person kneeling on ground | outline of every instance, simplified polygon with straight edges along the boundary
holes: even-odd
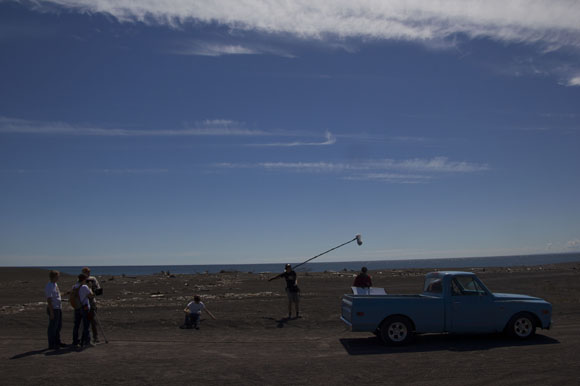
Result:
[[[199,327],[201,312],[203,310],[209,314],[212,319],[216,320],[215,316],[208,310],[203,302],[202,303],[199,295],[195,295],[193,301],[189,302],[184,310],[185,314],[185,324],[181,327],[190,329],[194,327],[199,330]]]

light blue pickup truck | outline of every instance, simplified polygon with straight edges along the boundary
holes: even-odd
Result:
[[[407,343],[415,333],[484,333],[505,332],[519,339],[525,339],[535,334],[536,328],[549,329],[551,324],[552,305],[544,300],[533,296],[498,293],[491,293],[473,272],[444,271],[428,273],[425,278],[423,293],[418,295],[344,295],[342,299],[342,313],[341,320],[356,332],[373,332],[387,344],[400,345]]]

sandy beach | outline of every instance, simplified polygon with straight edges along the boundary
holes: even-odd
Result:
[[[100,319],[109,342],[78,352],[68,348],[49,352],[46,336],[47,319],[43,289],[48,279],[48,271],[30,268],[0,268],[0,368],[3,385],[78,384],[91,385],[120,384],[136,385],[187,384],[362,384],[450,385],[580,385],[580,366],[576,356],[580,340],[580,262],[529,267],[472,268],[492,291],[535,295],[550,301],[554,308],[552,330],[538,330],[536,336],[525,342],[514,341],[501,335],[460,336],[440,334],[418,336],[411,345],[400,348],[387,347],[371,334],[350,332],[339,319],[341,295],[349,291],[355,272],[299,273],[299,282],[302,292],[302,319],[284,320],[287,312],[283,280],[268,282],[272,274],[255,274],[234,272],[169,276],[161,274],[135,277],[99,276],[98,268],[93,270],[104,288],[104,295],[98,298]],[[375,286],[386,288],[389,293],[411,294],[420,292],[425,270],[380,270],[371,272]],[[203,314],[200,331],[178,329],[183,320],[183,308],[197,293],[217,318],[213,320]],[[64,304],[62,337],[65,343],[72,343],[73,310]],[[74,276],[63,275],[58,284],[65,293],[74,283]]]

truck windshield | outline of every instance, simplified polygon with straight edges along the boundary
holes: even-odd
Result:
[[[432,277],[430,278],[426,278],[424,285],[424,292],[436,293],[441,294],[443,289],[442,283],[442,279],[438,277]]]

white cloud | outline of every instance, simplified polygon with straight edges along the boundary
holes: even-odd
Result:
[[[459,162],[455,161],[450,161],[445,157],[436,157],[431,159],[421,159],[395,160],[391,159],[371,160],[354,163],[311,162],[267,162],[252,164],[233,164],[229,163],[216,165],[222,166],[226,165],[230,167],[236,167],[233,165],[242,165],[239,167],[255,167],[287,169],[312,170],[323,170],[336,172],[340,172],[350,170],[364,171],[373,170],[395,170],[420,171],[438,173],[460,173],[486,171],[491,168],[486,164],[469,163],[464,161]]]
[[[274,147],[286,147],[309,146],[325,146],[332,145],[336,143],[336,139],[329,131],[325,131],[325,136],[326,140],[321,142],[305,142],[301,141],[287,142],[277,142],[273,143],[255,144],[251,144],[250,146]]]
[[[42,122],[10,118],[0,116],[0,133],[69,135],[88,136],[133,137],[162,136],[169,137],[192,136],[258,136],[271,135],[273,134],[260,130],[251,130],[243,128],[242,125],[230,120],[211,120],[202,122],[195,127],[182,129],[158,129],[146,130],[142,129],[108,128],[96,127],[80,125],[76,125],[60,122]]]
[[[354,52],[359,39],[365,42],[386,40],[413,42],[432,49],[454,49],[463,57],[470,54],[470,50],[463,52],[465,39],[489,39],[506,44],[524,44],[532,46],[538,60],[511,63],[496,58],[490,65],[497,72],[511,76],[554,77],[563,86],[580,86],[578,59],[580,52],[580,2],[573,0],[362,0],[297,0],[293,1],[277,0],[139,0],[15,0],[29,6],[32,10],[60,12],[64,9],[85,14],[105,14],[123,23],[139,23],[181,29],[193,26],[197,29],[218,27],[228,32],[222,36],[223,42],[214,36],[207,43],[200,40],[176,42],[177,46],[167,52],[175,54],[212,56],[267,54],[288,57],[295,57],[286,50],[272,47],[271,38],[275,38],[276,44],[287,46],[293,38]],[[567,57],[559,57],[555,52],[566,53]]]
[[[292,58],[295,56],[286,51],[279,49],[253,43],[234,43],[212,42],[198,40],[194,41],[184,41],[176,43],[176,47],[167,51],[170,53],[180,55],[187,55],[208,56],[215,57],[227,55],[254,55],[267,54]]]
[[[182,129],[146,129],[107,128],[84,125],[77,125],[61,122],[43,122],[11,118],[0,116],[0,134],[60,135],[83,136],[128,137],[177,137],[202,136],[272,137],[274,136],[285,137],[299,136],[299,133],[284,131],[270,131],[244,128],[244,124],[235,121],[224,119],[218,119],[206,120],[195,123],[190,127],[186,127]],[[293,147],[300,146],[328,146],[336,143],[336,138],[327,130],[324,136],[326,140],[318,142],[306,142],[302,141],[253,144],[249,146]]]
[[[487,37],[499,41],[522,43],[542,43],[551,50],[566,45],[580,47],[580,2],[567,0],[488,0],[484,1],[470,0],[425,1],[421,0],[360,0],[356,1],[344,0],[327,1],[307,0],[286,1],[280,0],[217,0],[213,1],[197,0],[142,0],[137,2],[130,0],[38,0],[35,4],[61,7],[84,13],[102,13],[110,15],[122,22],[137,22],[166,25],[175,27],[190,23],[216,24],[239,30],[289,34],[304,38],[318,39],[331,35],[342,38],[355,37],[417,41],[442,39],[460,33],[473,38]]]
[[[184,55],[216,56],[229,55],[238,55],[242,54],[246,55],[251,54],[257,54],[260,52],[250,48],[239,45],[215,44],[205,43],[201,42],[199,43],[193,44],[189,47],[185,47],[175,52]]]
[[[580,76],[575,76],[568,80],[567,85],[570,86],[580,86]]]
[[[488,164],[481,164],[471,163],[463,161],[459,162],[455,161],[450,161],[445,157],[435,157],[431,159],[411,159],[398,161],[389,159],[368,162],[368,166],[379,169],[393,169],[414,171],[435,172],[439,173],[444,172],[450,173],[459,172],[473,172],[490,170]]]
[[[387,173],[365,173],[357,175],[351,175],[344,178],[348,180],[369,181],[375,181],[391,183],[409,184],[413,184],[426,183],[433,179],[433,177],[424,175],[409,174]]]
[[[319,172],[341,172],[346,169],[349,169],[349,165],[342,164],[338,164],[326,162],[265,162],[256,164],[256,166],[262,168],[272,170],[285,170],[296,171]]]
[[[213,167],[231,169],[259,169],[283,171],[298,172],[306,172],[313,173],[317,172],[324,173],[340,173],[346,170],[350,170],[353,168],[351,165],[338,163],[326,162],[271,162],[249,163],[239,163],[224,162],[213,164]]]
[[[212,166],[227,169],[261,169],[273,171],[284,171],[302,173],[331,173],[341,175],[344,180],[359,180],[378,181],[392,183],[426,183],[445,174],[460,173],[469,173],[486,171],[491,168],[486,164],[450,161],[444,157],[436,157],[432,159],[422,159],[396,160],[389,159],[379,160],[372,160],[355,163],[311,162],[271,162],[249,163],[217,163]],[[419,171],[423,174],[415,174]]]
[[[105,174],[117,175],[130,174],[159,174],[168,173],[169,171],[168,169],[158,168],[151,168],[147,169],[97,169],[90,171],[94,173]]]

